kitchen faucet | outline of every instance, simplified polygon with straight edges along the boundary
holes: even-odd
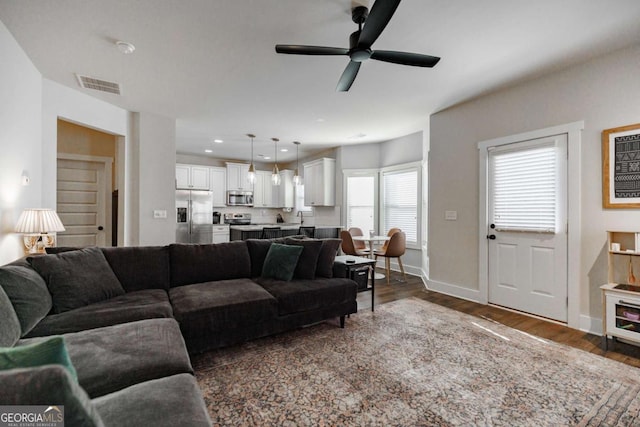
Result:
[[[303,211],[298,211],[298,215],[296,216],[300,216],[300,224],[303,224],[304,223],[303,216]]]

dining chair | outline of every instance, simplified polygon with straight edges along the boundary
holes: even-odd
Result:
[[[390,237],[394,234],[403,230],[399,229],[401,228],[394,227],[388,230],[387,236]],[[386,250],[389,242],[389,240],[386,240],[383,244],[379,250],[382,251]]]
[[[340,233],[341,241],[342,239],[341,246],[342,250],[345,255],[360,256],[364,257],[368,256],[368,251],[366,252],[355,249],[354,241],[351,234],[346,230],[342,230]]]
[[[263,227],[261,237],[261,239],[270,239],[282,237],[281,228],[282,227]]]
[[[300,226],[298,230],[298,235],[303,235],[311,238],[315,238],[315,226]]]
[[[353,236],[363,236],[363,234],[362,230],[358,227],[352,227],[347,231]],[[366,250],[368,253],[368,250],[364,241],[358,241],[354,240],[354,244],[356,249],[359,250]]]
[[[406,236],[404,232],[400,231],[393,234],[389,240],[386,248],[384,251],[381,249],[374,252],[376,262],[379,256],[385,257],[385,266],[387,282],[388,286],[390,283],[390,275],[391,271],[390,266],[390,262],[391,258],[397,258],[399,266],[403,275],[404,280],[406,281],[406,274],[400,257],[405,254],[406,248]]]

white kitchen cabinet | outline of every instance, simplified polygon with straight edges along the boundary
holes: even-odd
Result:
[[[304,172],[305,194],[304,200],[306,206],[335,206],[335,159],[326,158],[322,158],[311,162],[304,163]]]
[[[210,167],[210,190],[212,193],[212,207],[226,207],[227,173],[227,169],[224,167]]]
[[[230,241],[230,231],[228,225],[213,225],[213,243],[222,243]]]
[[[271,181],[271,171],[256,171],[256,180],[254,184],[254,207],[259,208],[266,208],[277,207],[277,191],[275,191]]]
[[[227,190],[253,191],[253,186],[249,182],[247,178],[249,166],[248,164],[234,163],[227,163]]]
[[[278,188],[277,193],[277,197],[276,206],[280,208],[293,208],[295,204],[294,192],[293,175],[293,170],[281,170],[282,180],[281,184]]]
[[[179,189],[204,190],[209,190],[210,182],[210,174],[209,167],[196,165],[176,164],[176,188]]]

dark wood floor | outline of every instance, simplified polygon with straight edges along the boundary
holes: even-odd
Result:
[[[613,345],[610,340],[608,352],[601,349],[601,337],[584,332],[551,322],[492,306],[480,304],[427,290],[419,277],[407,275],[407,282],[399,281],[403,277],[397,272],[392,272],[390,285],[386,285],[386,279],[376,280],[375,306],[404,298],[415,297],[455,310],[475,316],[488,318],[510,327],[550,340],[577,348],[633,366],[640,367],[640,347],[618,342]],[[371,309],[371,292],[360,292],[358,296],[358,308],[363,309]]]

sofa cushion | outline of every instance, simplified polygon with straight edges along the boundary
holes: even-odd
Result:
[[[194,377],[188,374],[181,374],[168,377],[140,383],[114,393],[94,399],[93,404],[107,426],[129,427],[150,426],[174,426],[207,427],[212,425],[198,385]]]
[[[150,289],[143,291],[131,292],[108,300],[77,309],[58,314],[50,315],[44,318],[26,337],[34,337],[75,332],[152,318],[171,318],[173,313],[166,290]]]
[[[301,239],[287,238],[285,241],[287,245],[294,245],[301,246],[304,248],[301,254],[295,269],[294,276],[297,279],[314,279],[318,260],[322,245],[322,241],[314,239]]]
[[[124,290],[100,249],[93,247],[62,253],[55,255],[49,255],[29,257],[28,260],[33,267],[45,280],[52,296],[54,312],[60,313],[118,296],[124,294]]]
[[[19,339],[21,335],[21,326],[13,306],[9,298],[1,286],[0,289],[0,347],[12,347]]]
[[[189,373],[193,372],[183,339],[177,322],[173,319],[150,319],[63,335],[70,359],[77,372],[79,383],[91,397],[101,396],[140,382],[180,373]],[[44,338],[20,339],[19,345],[41,342]]]
[[[304,249],[304,248],[300,246],[277,244],[279,243],[273,243],[268,250],[263,266],[261,277],[272,278],[287,281],[291,280],[293,277],[297,267],[299,259]]]
[[[0,371],[0,402],[4,405],[53,405],[64,406],[64,426],[100,427],[104,425],[94,406],[85,392],[71,376],[65,368],[59,365],[46,365],[40,367]]]
[[[289,282],[273,279],[259,278],[257,280],[259,284],[278,300],[278,311],[279,315],[285,315],[299,312],[315,310],[334,305],[340,305],[355,300],[357,284],[350,279],[338,278],[319,278],[312,280],[294,280]]]
[[[170,275],[170,270],[169,247],[150,246],[148,247],[119,247],[101,248],[105,257],[122,286],[126,292],[130,292],[147,289],[169,289]]]
[[[0,268],[0,287],[2,287],[11,301],[21,326],[21,335],[24,336],[39,322],[49,313],[52,307],[52,298],[42,277],[34,270],[30,267],[25,267],[13,265],[7,265]]]
[[[213,334],[219,330],[231,329],[253,324],[277,316],[277,302],[273,296],[259,285],[248,279],[236,279],[203,283],[173,288],[169,292],[171,302],[173,306],[175,318],[178,320],[188,345],[190,338]]]
[[[9,348],[0,348],[0,370],[6,370],[20,368],[27,368],[53,364],[57,364],[66,368],[74,379],[77,379],[76,371],[70,360],[63,337],[59,336],[54,336],[38,342],[21,345]]]
[[[341,239],[328,238],[326,239],[322,239],[322,246],[318,258],[316,270],[316,277],[320,277],[329,278],[333,277],[333,266],[336,256],[341,244]]]
[[[251,261],[251,277],[259,277],[262,273],[262,271],[265,259],[270,247],[273,242],[267,239],[247,239],[246,242],[250,255]]]
[[[224,243],[199,245],[195,244],[173,244],[169,246],[170,256],[171,286],[173,287],[212,281],[247,278],[251,276],[251,261],[247,246],[244,240]]]

